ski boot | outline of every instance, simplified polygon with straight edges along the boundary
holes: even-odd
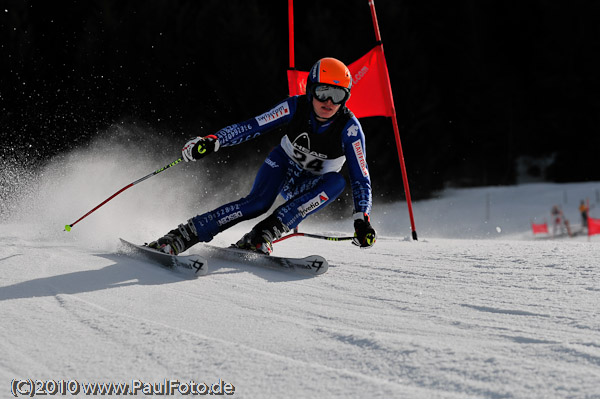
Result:
[[[270,255],[273,250],[273,241],[281,237],[284,233],[289,231],[289,228],[280,221],[275,215],[271,215],[266,219],[257,224],[251,231],[243,236],[235,245],[237,248],[249,250],[263,254]]]
[[[157,240],[150,243],[148,247],[167,254],[174,255],[178,255],[184,252],[192,246],[199,242],[195,226],[190,218],[186,225],[180,224],[177,228],[172,230],[162,237]]]

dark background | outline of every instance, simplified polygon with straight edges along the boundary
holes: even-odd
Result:
[[[175,156],[188,137],[213,133],[221,127],[253,117],[287,96],[286,69],[288,65],[287,1],[229,0],[164,0],[142,1],[104,0],[72,1],[14,1],[3,1],[0,10],[1,59],[0,122],[3,158],[43,162],[67,150],[86,146],[103,135],[110,136],[113,124],[139,127],[127,140],[143,142],[150,137]],[[600,149],[599,15],[600,1],[507,0],[423,1],[379,0],[375,3],[390,75],[413,199],[424,198],[447,186],[505,185],[518,183],[517,160],[530,159],[525,169],[530,176],[555,182],[600,180],[596,157]],[[320,57],[333,56],[349,64],[376,45],[368,1],[295,1],[296,67],[306,71]],[[366,118],[361,121],[368,137],[368,159],[376,195],[391,199],[404,198],[391,121],[385,118]],[[218,153],[214,159],[231,163],[262,159],[272,142],[262,139]]]

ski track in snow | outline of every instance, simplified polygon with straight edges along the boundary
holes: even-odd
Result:
[[[361,251],[348,244],[298,238],[279,243],[276,249],[281,255],[304,254],[313,250],[330,260],[330,271],[314,279],[225,261],[212,261],[209,275],[189,281],[168,270],[116,253],[116,238],[113,250],[102,251],[51,241],[29,240],[14,235],[12,226],[1,226],[0,240],[2,244],[0,300],[1,334],[0,379],[5,398],[12,378],[71,379],[88,382],[162,381],[166,378],[211,383],[221,379],[236,386],[235,397],[250,398],[350,398],[375,397],[398,398],[600,398],[600,318],[597,311],[600,288],[596,241],[459,240],[431,238],[413,242],[384,235],[370,251]],[[236,238],[238,233],[226,234],[219,240],[222,245]]]

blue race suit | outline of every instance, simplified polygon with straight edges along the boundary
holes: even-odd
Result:
[[[236,145],[252,139],[277,128],[286,127],[285,133],[279,145],[273,149],[260,168],[250,193],[245,197],[198,216],[192,218],[200,241],[208,242],[217,234],[240,222],[260,216],[270,209],[279,194],[287,201],[274,211],[277,218],[291,230],[307,217],[332,202],[343,192],[346,182],[339,172],[347,160],[354,203],[354,212],[369,214],[371,210],[372,198],[370,178],[366,161],[365,138],[359,120],[343,105],[335,117],[323,123],[316,120],[312,105],[306,96],[294,96],[282,101],[269,111],[252,119],[226,127],[216,133],[221,147]]]

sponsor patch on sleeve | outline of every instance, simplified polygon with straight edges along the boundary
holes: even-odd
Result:
[[[364,177],[368,177],[369,175],[364,151],[360,140],[356,140],[352,145],[355,155],[360,167],[362,173]]]
[[[267,112],[255,118],[259,126],[262,126],[268,123],[270,123],[280,118],[290,114],[290,110],[289,105],[287,101],[281,104]]]

